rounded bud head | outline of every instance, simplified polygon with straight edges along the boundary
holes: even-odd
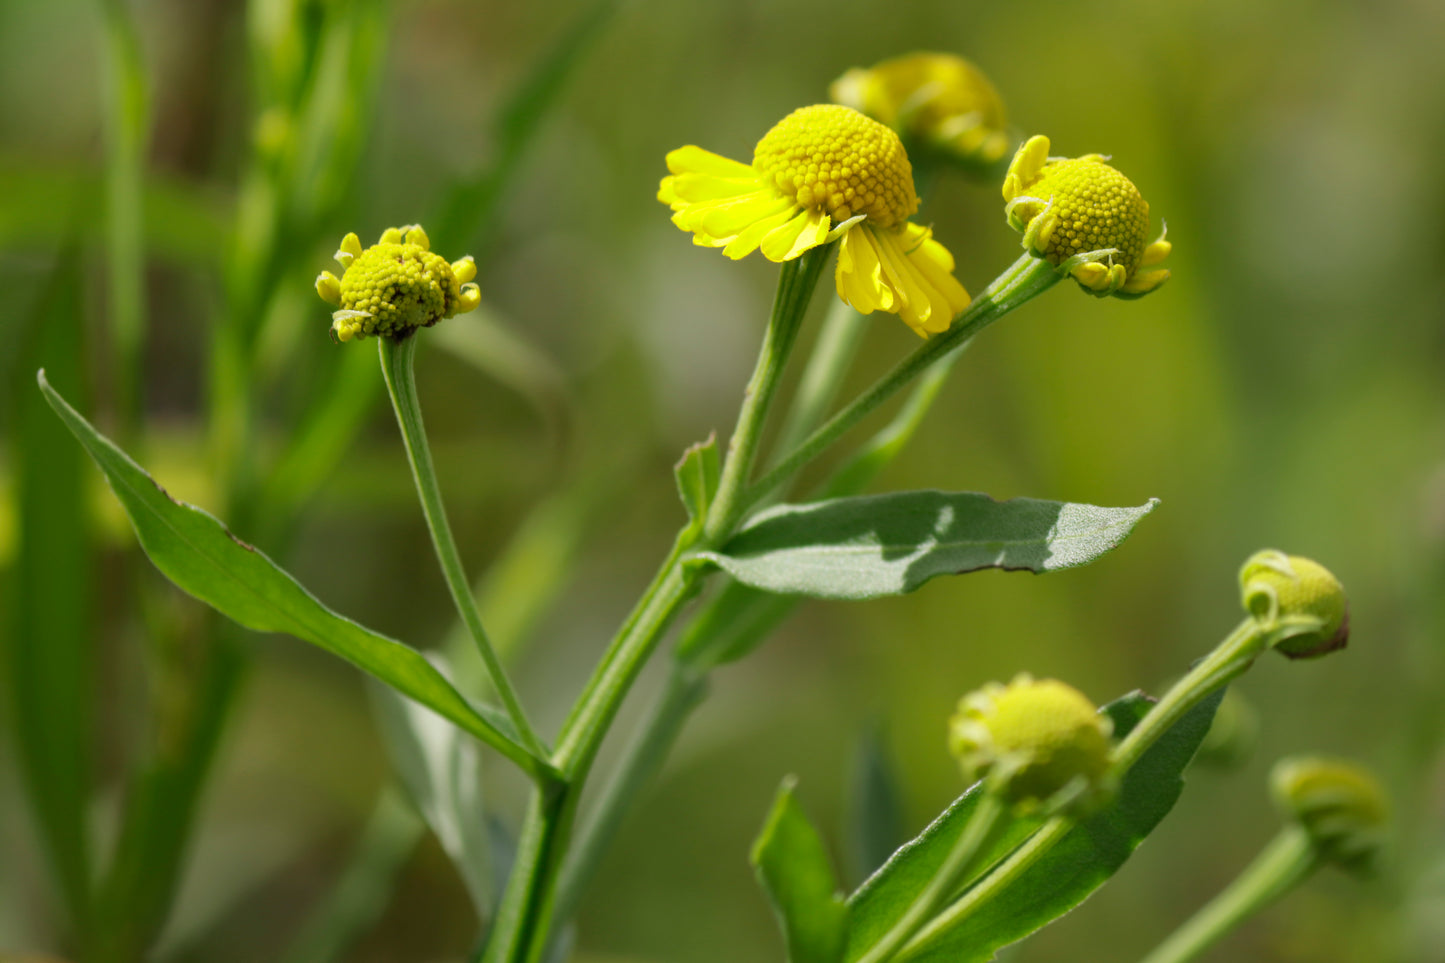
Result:
[[[950,750],[958,759],[967,780],[985,779],[988,788],[1023,809],[1081,804],[1085,806],[1108,795],[1112,725],[1081,692],[1057,680],[1036,680],[1022,673],[1006,686],[992,683],[962,699],[949,727]]]
[[[1308,558],[1287,555],[1277,550],[1264,550],[1250,557],[1240,571],[1243,607],[1259,622],[1280,632],[1274,647],[1289,658],[1307,658],[1320,656],[1345,646],[1349,635],[1348,603],[1343,587],[1331,572]]]
[[[1276,804],[1284,817],[1301,825],[1310,836],[1323,857],[1352,872],[1369,872],[1383,847],[1389,821],[1389,805],[1383,790],[1370,772],[1348,761],[1317,757],[1293,757],[1279,761],[1271,772],[1271,791]]]
[[[364,249],[356,233],[345,235],[335,256],[344,271],[340,278],[323,271],[315,285],[319,297],[340,309],[333,313],[333,337],[343,342],[375,335],[399,339],[409,336],[414,330],[478,307],[481,299],[477,284],[471,283],[477,269],[470,255],[452,263],[430,251],[430,240],[419,224],[385,230],[377,244]]]

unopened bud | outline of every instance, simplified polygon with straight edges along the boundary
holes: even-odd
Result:
[[[1087,808],[1110,795],[1111,724],[1080,691],[1057,680],[1036,680],[1022,673],[1006,686],[993,683],[963,698],[950,722],[949,743],[968,780],[985,779],[985,787],[1021,809],[1074,807]]]
[[[1276,764],[1271,775],[1272,796],[1284,817],[1300,824],[1308,833],[1323,857],[1352,872],[1363,873],[1370,871],[1383,846],[1389,819],[1389,806],[1383,790],[1370,772],[1348,761],[1315,757],[1286,758]]]
[[[1316,562],[1300,556],[1289,556],[1277,550],[1263,550],[1250,557],[1241,569],[1240,578],[1243,605],[1255,620],[1277,633],[1274,647],[1289,658],[1307,658],[1320,656],[1345,646],[1349,635],[1348,604],[1343,587],[1333,574]]]

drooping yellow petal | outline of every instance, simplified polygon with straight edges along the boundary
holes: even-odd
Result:
[[[813,209],[804,209],[788,221],[771,231],[761,240],[760,249],[764,256],[775,262],[781,262],[798,257],[804,252],[825,242],[831,223],[827,214]]]
[[[758,191],[762,185],[756,176],[741,178],[723,178],[709,173],[687,173],[671,176],[665,180],[670,183],[673,200],[669,202],[675,205],[679,203],[696,203],[738,196]]]
[[[954,315],[967,304],[967,296],[961,285],[941,266],[952,260],[945,250],[941,253],[928,245],[942,246],[932,241],[929,230],[916,225],[908,225],[905,229],[894,231],[874,231],[873,236],[881,252],[885,273],[894,284],[901,296],[898,311],[901,318],[923,338],[945,330],[951,325]]]
[[[876,310],[893,312],[895,301],[891,287],[884,283],[881,265],[869,231],[860,225],[848,230],[841,239],[835,281],[840,297],[860,313],[869,314]]]

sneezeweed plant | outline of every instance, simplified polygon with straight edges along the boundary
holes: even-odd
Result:
[[[40,378],[47,399],[110,480],[150,558],[176,584],[249,629],[290,633],[349,660],[386,687],[512,761],[533,786],[501,896],[477,901],[486,926],[476,958],[486,963],[536,963],[549,958],[618,822],[701,697],[708,672],[753,651],[796,598],[871,599],[911,592],[930,579],[990,568],[1047,573],[1089,563],[1118,546],[1156,504],[1117,508],[949,491],[859,492],[907,439],[962,347],[980,331],[1069,276],[1091,293],[1135,298],[1162,285],[1167,241],[1145,242],[1149,208],[1131,181],[1097,155],[1058,161],[1040,136],[1021,146],[1004,180],[1005,219],[1023,234],[1025,253],[970,301],[948,251],[923,222],[904,136],[986,165],[1003,156],[1003,108],[991,86],[966,62],[930,55],[896,60],[840,79],[833,94],[880,119],[841,104],[802,106],[765,133],[747,164],[689,145],[670,152],[658,193],[679,228],[736,260],[755,252],[780,265],[777,295],[725,454],[711,438],[686,450],[675,471],[686,522],[552,739],[535,728],[484,625],[445,513],[414,380],[413,360],[427,328],[481,305],[474,261],[435,255],[421,226],[388,229],[370,249],[348,233],[335,256],[344,273],[318,276],[316,293],[335,309],[330,332],[338,343],[374,339],[438,563],[492,693],[462,690],[438,661],[330,611],[262,553],[234,539],[213,516],[172,500]],[[1078,905],[1109,878],[1171,809],[1226,686],[1271,648],[1291,657],[1323,655],[1344,645],[1348,622],[1341,583],[1311,560],[1269,551],[1249,559],[1240,575],[1245,620],[1157,701],[1134,692],[1099,708],[1067,683],[1022,675],[965,696],[949,726],[949,746],[971,788],[846,898],[788,782],[753,849],[754,866],[781,922],[788,958],[799,963],[884,963],[891,960],[982,961]],[[853,357],[824,336],[785,415],[777,392],[815,288],[835,254],[833,322],[875,312],[894,313],[925,340],[870,387],[823,416]],[[1384,807],[1356,781],[1316,765],[1279,779],[1312,857],[1361,863]],[[683,629],[666,690],[588,813],[580,808],[601,748],[639,674],[707,581],[724,583]],[[815,492],[784,502],[798,473],[877,407],[922,375],[921,385],[892,426],[861,445]],[[786,418],[768,468],[760,458],[765,428],[777,415]],[[460,814],[476,829],[497,818],[476,806]],[[449,848],[468,878],[478,869]]]

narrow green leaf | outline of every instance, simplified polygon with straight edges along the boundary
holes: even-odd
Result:
[[[788,963],[833,963],[839,959],[847,910],[821,838],[795,800],[795,777],[784,779],[763,829],[753,846],[751,858],[756,874],[775,911],[785,935]]]
[[[415,807],[425,820],[464,881],[478,915],[484,918],[492,906],[489,845],[481,787],[481,758],[475,743],[462,737],[459,729],[429,710],[375,682],[370,687],[374,708],[393,768]]]
[[[97,431],[53,390],[41,372],[37,378],[47,400],[96,462],[128,514],[142,546],[157,568],[179,587],[245,627],[256,631],[285,632],[332,652],[481,739],[529,771],[535,772],[541,764],[516,741],[507,721],[497,711],[473,707],[418,651],[378,634],[328,609],[260,551],[236,538],[218,520],[198,508],[172,499],[138,464]]]
[[[14,398],[6,420],[16,471],[16,506],[19,536],[8,630],[5,677],[13,709],[20,770],[41,840],[75,928],[86,928],[91,897],[91,852],[88,814],[91,788],[92,654],[92,574],[88,551],[84,464],[81,452],[61,439],[48,411],[37,394],[25,389]],[[79,392],[82,385],[84,260],[74,244],[62,250],[32,319],[22,358],[29,363],[50,363],[67,390]]]
[[[902,792],[893,758],[889,752],[881,725],[875,724],[870,726],[860,739],[855,754],[854,771],[850,789],[849,824],[849,861],[853,879],[862,881],[878,869],[907,838],[903,814]]]
[[[1040,573],[1087,564],[1118,545],[1157,504],[1157,498],[1135,508],[1113,508],[1021,498],[998,502],[984,494],[915,491],[827,500],[808,504],[775,506],[756,515],[720,551],[695,553],[692,557],[715,563],[742,583],[771,592],[843,599],[868,599],[910,592],[937,575],[963,573],[989,567]]]
[[[1182,792],[1184,771],[1207,732],[1223,692],[1211,695],[1164,734],[1123,778],[1118,796],[1109,807],[1079,825],[1018,879],[916,959],[945,963],[987,963],[997,950],[1019,940],[1073,909],[1108,880],[1171,809]],[[903,847],[851,897],[845,961],[857,960],[891,926],[937,869],[964,828],[979,798],[977,785],[960,797],[917,837]],[[1113,721],[1116,741],[1126,735],[1148,712],[1154,701],[1136,691],[1101,708]],[[1021,819],[1004,834],[978,864],[987,868],[1018,846],[1039,823]]]
[[[718,488],[720,472],[716,435],[712,432],[705,441],[696,443],[688,448],[673,469],[680,496],[694,527],[700,528]]]

